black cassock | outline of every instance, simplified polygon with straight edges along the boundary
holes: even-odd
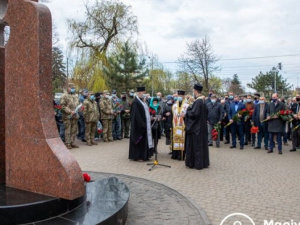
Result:
[[[137,99],[139,97],[136,97],[133,101],[131,107],[131,123],[130,136],[129,155],[129,159],[138,160],[148,160],[150,157],[150,153],[148,145],[147,132],[147,125],[145,111],[143,106],[141,102]]]
[[[185,143],[186,158],[185,162],[187,167],[198,169],[208,168],[210,164],[209,159],[208,139],[207,118],[207,108],[205,102],[201,99],[197,99],[192,106],[188,108],[185,117],[185,128],[186,132]]]

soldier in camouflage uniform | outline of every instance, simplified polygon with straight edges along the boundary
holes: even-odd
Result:
[[[100,105],[101,115],[101,119],[103,127],[103,141],[105,142],[109,142],[107,141],[113,142],[112,131],[112,122],[113,116],[112,101],[107,95],[108,91],[105,90],[103,93],[103,98],[101,98]]]
[[[97,102],[95,101],[95,97],[93,92],[89,92],[89,93],[86,99],[84,100],[83,105],[83,115],[85,123],[85,127],[86,127],[85,131],[85,135],[87,143],[88,146],[97,145],[96,141],[95,143],[94,140],[95,135],[97,128],[97,123],[99,119],[99,114]]]
[[[122,96],[122,100],[121,105],[122,103],[123,109],[121,115],[122,122],[121,129],[122,129],[121,133],[122,137],[129,138],[130,119],[130,105],[128,100],[127,99],[126,92],[123,92]],[[125,137],[124,135],[125,132]]]
[[[134,97],[135,93],[135,92],[132,88],[129,93],[128,99],[127,100],[130,106],[131,106],[131,105],[133,101],[135,96]]]
[[[117,97],[117,93],[116,90],[113,90],[112,93],[112,100],[114,115],[112,123],[112,130],[113,140],[120,140],[122,139],[121,134],[121,117],[120,115],[123,109],[123,107],[121,103],[121,100]]]
[[[61,101],[62,117],[64,126],[65,128],[65,143],[68,149],[77,148],[79,147],[75,144],[75,139],[77,132],[78,125],[77,124],[79,118],[78,116],[75,112],[76,107],[79,105],[79,100],[75,93],[76,89],[75,90],[75,86],[72,82],[68,84],[67,93],[62,94]]]

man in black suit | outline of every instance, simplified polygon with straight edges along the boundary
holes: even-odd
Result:
[[[293,113],[294,120],[292,122],[292,129],[299,125],[299,120],[300,118],[298,117],[299,113],[300,101],[300,96],[298,93],[296,96],[296,102],[295,102],[291,105],[291,109]],[[295,132],[293,129],[292,134],[292,149],[289,151],[293,152],[296,151],[298,144],[299,146],[300,129],[296,129]]]
[[[262,138],[264,138],[264,144],[265,150],[268,150],[269,133],[268,130],[268,122],[260,122],[267,118],[268,103],[265,102],[265,97],[260,97],[258,102],[259,103],[255,105],[254,112],[252,118],[252,125],[258,127],[259,129],[257,145],[254,149],[261,149],[261,146]]]
[[[283,102],[278,101],[278,95],[279,94],[275,93],[272,96],[272,101],[269,105],[267,113],[268,125],[268,129],[270,136],[269,135],[270,141],[269,149],[268,153],[273,153],[274,143],[274,137],[276,134],[277,138],[278,146],[278,150],[279,154],[282,154],[282,136],[283,134],[286,121],[284,121],[280,118],[277,116],[273,116],[274,114],[279,112],[281,110],[285,110],[285,106]]]
[[[233,102],[234,98],[234,93],[232,92],[230,92],[228,96],[228,99],[226,98],[227,96],[225,96],[225,100],[224,113],[224,122],[227,124],[229,122],[228,113],[229,115],[230,105]],[[226,140],[224,144],[229,144],[230,142],[230,133],[231,129],[230,126],[226,128],[225,129],[225,134],[226,132],[225,140]]]

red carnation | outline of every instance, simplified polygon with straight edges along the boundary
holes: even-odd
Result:
[[[91,178],[89,174],[85,173],[83,173],[83,177],[85,182],[90,182]]]

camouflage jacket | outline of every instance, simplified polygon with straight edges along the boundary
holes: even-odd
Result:
[[[79,105],[79,101],[78,97],[74,94],[64,93],[61,98],[60,105],[61,105],[62,113],[62,119],[64,120],[68,120],[71,115],[72,112],[75,111],[76,107]],[[79,118],[75,115],[71,118],[73,119],[77,119]]]
[[[123,107],[122,114],[121,114],[123,119],[130,119],[130,110],[131,106],[129,102],[126,100],[127,101],[122,101],[122,103],[121,103]],[[127,112],[126,114],[125,110],[129,110],[128,114]]]
[[[96,101],[92,101],[89,99],[85,99],[83,103],[83,116],[86,123],[93,122],[98,122],[100,114],[99,116],[99,113],[97,103]]]
[[[112,104],[112,103],[111,99],[107,98],[102,98],[104,99],[101,99],[100,103],[101,119],[113,119],[112,114],[111,114],[113,109]]]

